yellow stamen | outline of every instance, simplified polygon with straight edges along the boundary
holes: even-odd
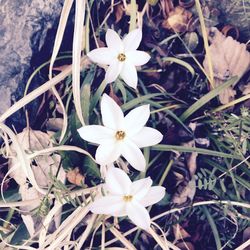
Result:
[[[133,197],[132,195],[125,195],[124,197],[123,195],[123,199],[125,202],[129,202],[132,201]]]
[[[126,57],[126,55],[122,53],[120,53],[117,58],[120,62],[121,62],[125,61]]]
[[[125,133],[124,131],[117,131],[115,135],[115,138],[118,140],[123,140],[124,139],[126,134]]]

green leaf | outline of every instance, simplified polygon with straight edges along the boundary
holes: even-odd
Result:
[[[123,111],[126,111],[130,109],[135,107],[136,105],[141,104],[141,103],[149,100],[155,97],[161,96],[165,94],[162,93],[158,93],[154,94],[150,94],[135,98],[132,100],[122,105],[121,107]]]
[[[23,241],[28,239],[29,238],[29,234],[27,229],[24,223],[21,223],[18,227],[13,236],[10,242],[10,244],[15,245],[21,244],[22,242]]]
[[[195,71],[193,67],[188,63],[184,61],[174,57],[166,57],[162,59],[164,63],[165,62],[170,62],[178,64],[186,68],[192,75],[193,78],[195,74]]]
[[[84,79],[83,84],[81,90],[81,106],[84,120],[86,125],[90,124],[89,123],[89,115],[90,101],[91,89],[91,85],[95,75],[93,70],[91,70],[86,76]]]
[[[87,174],[88,175],[95,177],[100,178],[100,171],[96,163],[88,157],[85,157],[82,168],[83,168],[83,172]]]
[[[219,152],[211,150],[201,148],[191,147],[182,146],[170,145],[159,144],[159,145],[154,146],[153,145],[152,150],[163,151],[170,151],[187,152],[196,152],[199,154],[209,155],[214,156],[228,158],[237,159],[241,160],[242,159],[241,157],[236,155]]]
[[[212,90],[208,93],[202,97],[198,100],[185,111],[180,117],[181,120],[184,121],[189,117],[196,111],[199,109],[212,99],[218,95],[219,95],[220,92],[234,84],[235,84],[238,79],[238,77],[234,77],[232,78],[226,82],[220,85],[216,88]]]

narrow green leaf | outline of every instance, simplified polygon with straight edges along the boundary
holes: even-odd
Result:
[[[195,71],[193,67],[188,63],[180,59],[173,57],[166,57],[162,59],[164,63],[165,62],[172,62],[180,65],[186,68],[192,75],[194,78],[195,72]]]
[[[206,208],[205,206],[201,208],[206,216],[208,221],[210,225],[215,239],[216,247],[218,250],[222,248],[222,247],[221,243],[220,238],[217,227],[212,216],[209,212],[207,208],[207,206]]]
[[[180,118],[183,122],[184,121],[189,117],[196,111],[199,109],[212,99],[218,95],[219,95],[220,92],[232,85],[235,84],[238,79],[238,77],[234,77],[229,80],[216,88],[212,90],[208,93],[202,97],[197,101],[182,114]]]
[[[135,98],[132,100],[122,105],[121,107],[123,111],[126,111],[130,109],[135,107],[137,105],[141,103],[151,99],[152,98],[164,95],[163,93],[159,93],[155,94],[150,94]]]
[[[202,154],[207,155],[220,157],[237,159],[241,160],[241,157],[230,154],[219,152],[211,150],[201,148],[191,147],[182,146],[170,145],[159,144],[159,145],[154,146],[153,145],[152,150],[163,151],[170,151],[187,152],[197,152],[198,154]]]

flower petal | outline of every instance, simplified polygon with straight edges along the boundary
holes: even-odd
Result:
[[[105,65],[110,65],[112,61],[114,61],[116,59],[117,55],[116,51],[112,49],[108,48],[97,48],[99,49],[95,49],[89,52],[87,55],[93,62]]]
[[[134,200],[133,201],[128,203],[126,209],[128,216],[133,223],[139,227],[145,230],[148,230],[150,227],[151,220],[148,212],[143,206]]]
[[[143,51],[128,51],[130,52],[126,52],[126,56],[131,63],[136,66],[140,66],[146,64],[150,59],[150,55],[147,53]]]
[[[121,72],[123,65],[124,64],[120,62],[116,59],[112,61],[106,72],[104,81],[107,83],[110,83],[115,81]]]
[[[119,36],[114,30],[110,29],[108,29],[106,33],[105,40],[106,38],[106,42],[108,47],[113,49],[118,53],[124,52],[123,51],[123,47],[124,49],[123,43]]]
[[[122,216],[126,215],[125,204],[122,198],[122,196],[115,196],[107,195],[109,196],[102,197],[96,200],[90,205],[90,209],[92,213],[98,214],[102,214],[116,216]]]
[[[119,144],[115,139],[108,139],[110,140],[106,140],[105,143],[104,143],[100,145],[99,146],[96,151],[95,158],[98,164],[103,165],[107,165],[112,163],[118,159],[121,154],[121,148]]]
[[[146,195],[139,201],[142,206],[147,207],[152,205],[158,202],[164,197],[165,193],[165,188],[160,186],[155,186],[151,187]]]
[[[127,160],[129,164],[137,170],[140,171],[145,171],[146,163],[144,156],[141,151],[133,142],[128,139],[125,139],[124,143],[122,145],[121,151],[121,155]]]
[[[126,60],[123,64],[123,66],[120,73],[121,78],[123,79],[126,84],[135,89],[136,89],[138,81],[138,78],[136,69],[132,62],[131,62],[128,60]]]
[[[100,144],[106,142],[107,139],[114,138],[115,134],[115,131],[111,129],[107,128],[103,126],[97,125],[90,125],[79,128],[78,130],[77,130],[82,139],[93,143]]]
[[[124,120],[125,128],[126,132],[130,138],[131,138],[139,132],[147,122],[149,118],[150,114],[150,106],[148,105],[142,105],[132,110],[125,116]]]
[[[125,52],[133,50],[136,50],[139,46],[141,42],[142,38],[142,30],[140,29],[136,29],[130,32],[124,37],[123,42],[124,46],[124,50]]]
[[[112,167],[108,169],[105,180],[107,190],[113,195],[128,195],[129,193],[132,182],[131,181],[127,174],[122,170],[118,168]]]
[[[118,130],[122,130],[124,125],[124,117],[123,113],[121,109],[115,101],[110,97],[106,94],[104,94],[101,101],[101,109],[102,119],[104,126],[108,128],[113,129],[116,131]]]
[[[131,137],[132,141],[140,148],[146,147],[158,144],[163,139],[163,135],[157,130],[153,128],[147,127],[143,127],[139,132],[133,135],[133,137]]]
[[[131,186],[131,189],[130,194],[134,196],[136,200],[141,200],[148,192],[153,183],[151,178],[149,176],[148,178],[144,178],[133,182]]]

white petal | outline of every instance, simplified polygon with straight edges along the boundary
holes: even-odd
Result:
[[[113,50],[109,48],[97,48],[99,49],[95,49],[89,52],[87,55],[93,62],[105,65],[110,65],[112,61],[114,61],[116,59],[117,55],[117,53]]]
[[[113,195],[128,195],[130,190],[131,185],[132,183],[127,174],[122,170],[118,168],[112,167],[108,169],[105,180],[107,190]]]
[[[142,197],[144,198],[140,200],[140,204],[145,207],[151,206],[152,205],[158,202],[164,197],[165,193],[165,188],[160,186],[155,186],[151,187],[146,195],[146,196]]]
[[[109,139],[111,140],[106,140],[105,143],[104,143],[100,145],[99,146],[96,151],[95,158],[98,164],[103,165],[107,165],[112,163],[118,159],[121,154],[121,148],[119,144],[120,143],[117,143],[115,139]]]
[[[98,144],[104,143],[108,139],[114,138],[115,134],[115,131],[111,129],[107,128],[103,126],[97,125],[89,125],[80,128],[77,130],[82,139],[83,139],[90,142]]]
[[[139,132],[131,137],[132,140],[139,148],[146,147],[158,144],[163,139],[163,135],[157,130],[153,128],[147,127],[143,127]]]
[[[106,42],[108,47],[113,49],[118,53],[124,52],[123,51],[124,49],[122,40],[121,40],[119,36],[114,30],[110,29],[108,29],[106,33],[105,40],[106,38]]]
[[[122,145],[121,151],[121,155],[127,160],[129,164],[137,170],[140,171],[145,171],[146,163],[144,156],[141,151],[133,142],[129,140],[125,140],[123,144]]]
[[[127,52],[127,51],[136,50],[139,46],[142,39],[142,30],[140,29],[135,29],[127,34],[123,40],[124,47],[124,51]]]
[[[102,197],[96,200],[90,205],[90,209],[92,213],[98,214],[102,214],[116,216],[123,216],[126,214],[125,211],[125,204],[121,196],[115,196],[107,195],[109,196]]]
[[[104,81],[107,83],[110,83],[115,81],[121,72],[123,65],[124,64],[120,62],[116,59],[112,61],[106,72]]]
[[[136,200],[141,200],[148,192],[153,183],[151,178],[149,176],[148,178],[144,178],[136,181],[132,183],[131,188],[130,194],[134,196]]]
[[[142,105],[130,111],[125,117],[125,126],[126,132],[131,139],[133,138],[133,136],[137,134],[144,126],[147,122],[149,118],[150,114],[150,106],[148,105]]]
[[[140,66],[146,64],[150,59],[150,55],[147,53],[143,51],[128,51],[130,52],[126,52],[126,56],[131,63],[136,66]]]
[[[122,130],[124,125],[124,117],[123,113],[121,109],[115,101],[110,97],[106,94],[104,94],[101,101],[101,109],[102,119],[104,126],[105,126],[116,131],[118,130]]]
[[[138,81],[138,79],[137,72],[135,67],[129,60],[125,60],[125,63],[124,61],[123,66],[120,73],[121,78],[123,79],[126,84],[135,89],[136,89]]]
[[[128,202],[126,209],[128,216],[133,223],[139,227],[145,230],[148,230],[150,227],[151,220],[148,212],[144,207],[137,202],[133,200],[132,202]]]

